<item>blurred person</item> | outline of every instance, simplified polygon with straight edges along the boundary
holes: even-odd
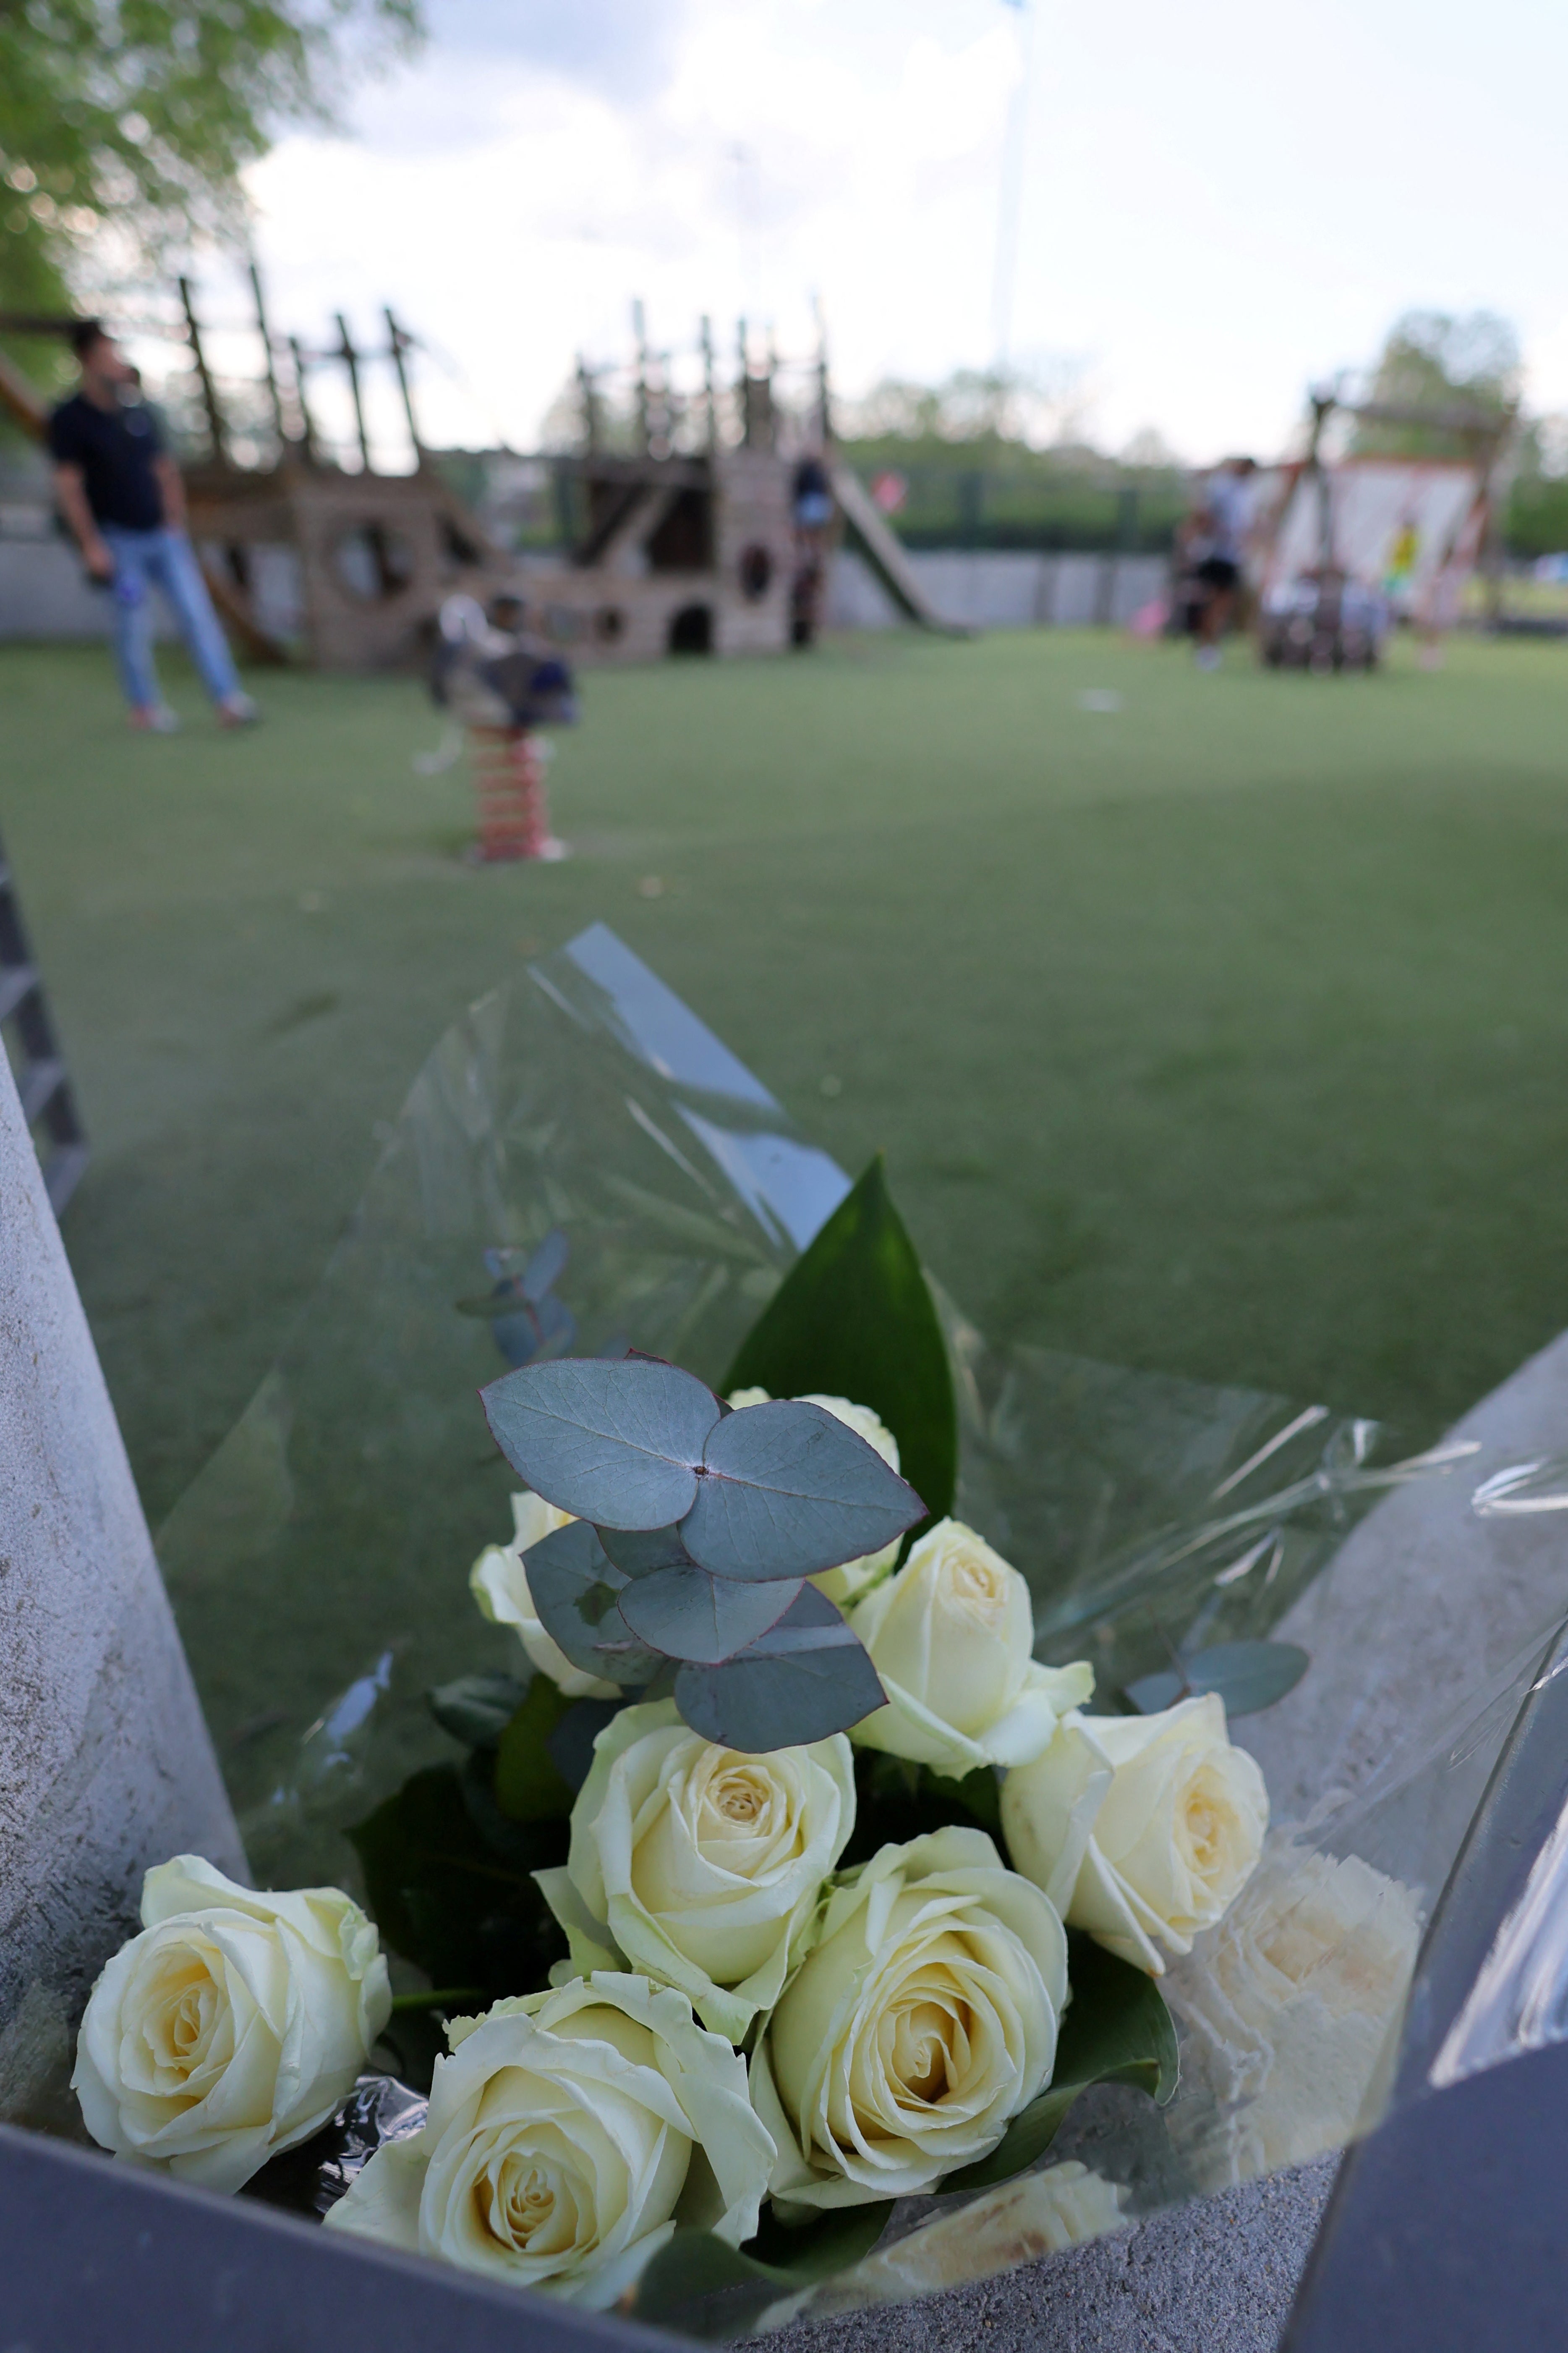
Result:
[[[1247,457],[1228,459],[1208,477],[1189,548],[1195,560],[1194,573],[1204,592],[1195,617],[1196,661],[1201,669],[1213,670],[1220,662],[1219,641],[1235,617],[1242,586],[1244,560],[1250,529],[1255,460]]]
[[[157,586],[170,607],[223,725],[250,725],[259,714],[242,687],[186,533],[184,487],[151,408],[128,396],[139,380],[100,321],[85,321],[73,329],[70,340],[80,371],[79,389],[53,411],[47,430],[58,503],[92,579],[113,592],[115,653],[132,727],[163,733],[177,731],[180,720],[163,699],[153,659],[151,589]]]

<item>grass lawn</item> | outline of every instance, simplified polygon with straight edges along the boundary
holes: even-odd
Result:
[[[439,733],[416,682],[262,677],[266,727],[237,740],[211,732],[188,678],[170,668],[191,732],[175,741],[127,737],[100,653],[0,649],[0,816],[96,1149],[65,1233],[152,1518],[158,1520],[243,1406],[323,1264],[415,1070],[454,1013],[522,958],[602,916],[668,978],[851,1170],[879,1145],[929,1263],[984,1327],[1130,1364],[1268,1387],[1389,1418],[1423,1440],[1568,1320],[1568,648],[1524,643],[1458,645],[1446,671],[1326,681],[1261,675],[1243,655],[1205,678],[1176,651],[1048,631],[963,642],[850,640],[806,659],[595,674],[555,768],[556,820],[579,854],[559,868],[468,871],[466,773],[420,776],[410,758]],[[1122,694],[1118,711],[1080,707],[1093,687]]]

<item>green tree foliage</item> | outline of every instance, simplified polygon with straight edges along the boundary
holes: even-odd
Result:
[[[1373,403],[1440,411],[1467,410],[1501,418],[1517,405],[1521,385],[1521,354],[1516,332],[1509,321],[1486,311],[1458,316],[1436,311],[1413,311],[1403,315],[1391,329],[1374,371],[1368,397]],[[1354,428],[1352,446],[1355,455],[1444,458],[1468,455],[1465,437],[1431,424],[1363,420]]]
[[[89,277],[134,273],[199,236],[235,230],[244,216],[238,176],[288,121],[329,122],[353,72],[419,37],[418,0],[0,0],[0,310],[26,312],[62,311]],[[12,355],[36,371],[58,360],[56,348],[17,342]]]

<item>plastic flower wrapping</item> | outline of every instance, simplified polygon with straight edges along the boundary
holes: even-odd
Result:
[[[1415,1481],[1479,1473],[1470,1448],[1389,1461],[1372,1424],[984,1337],[921,1271],[879,1163],[853,1184],[696,1018],[602,925],[471,1009],[419,1073],[354,1221],[282,1359],[161,1534],[160,1555],[258,1885],[259,1897],[190,1857],[149,1874],[142,1933],[104,1970],[83,2021],[74,2084],[89,2129],[104,2147],[513,2284],[715,2337],[984,2276],[1184,2198],[1335,2149],[1380,2113],[1421,1934],[1550,1630],[1519,1597],[1487,1615],[1468,1672],[1382,1724],[1356,1679],[1394,1591],[1357,1577],[1353,1528],[1373,1502]]]

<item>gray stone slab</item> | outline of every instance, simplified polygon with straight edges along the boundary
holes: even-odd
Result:
[[[70,2025],[99,1968],[134,1926],[143,1871],[179,1852],[198,1852],[229,1872],[244,1874],[245,1859],[165,1594],[105,1385],[5,1056],[0,1052],[0,2116],[16,2122],[51,2120]]]

